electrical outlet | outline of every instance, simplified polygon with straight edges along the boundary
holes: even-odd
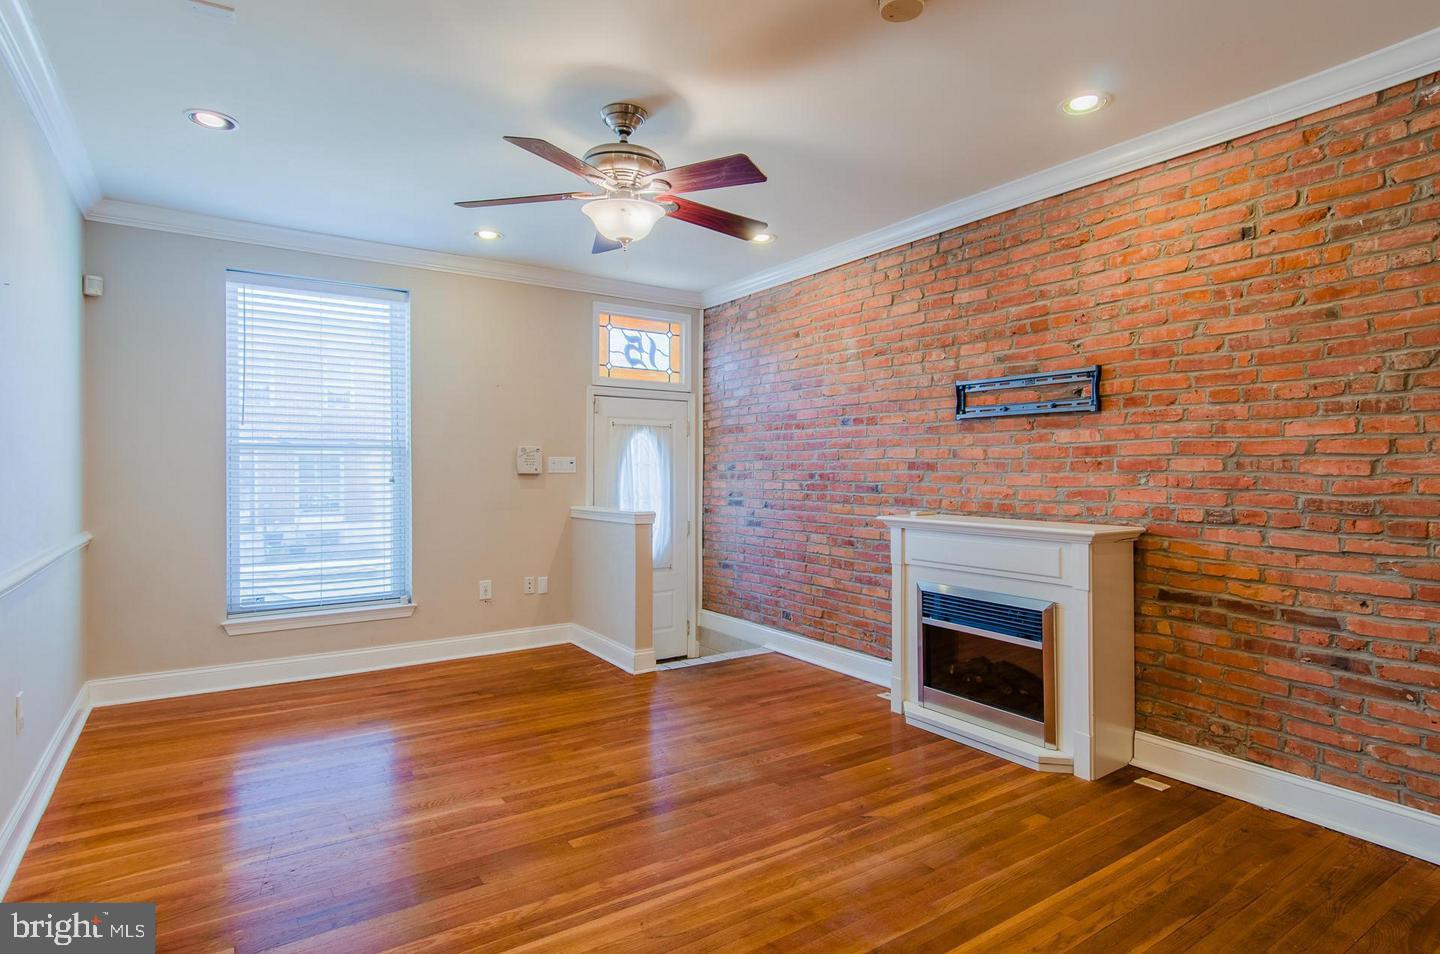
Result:
[[[492,581],[487,579],[479,581],[478,587],[479,597],[480,601],[490,601],[493,597]]]
[[[523,580],[523,592],[526,594],[534,594],[536,591],[536,578],[533,576],[526,576]]]
[[[20,734],[24,727],[25,718],[24,713],[24,692],[21,691],[16,693],[15,702],[15,731],[16,735]]]
[[[548,576],[539,576],[537,579],[537,590],[539,594],[548,594]]]

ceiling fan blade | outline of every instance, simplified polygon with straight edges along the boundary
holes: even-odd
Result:
[[[567,170],[576,175],[598,184],[607,181],[603,172],[581,159],[544,140],[533,138],[510,136],[504,136],[505,140]]]
[[[767,229],[767,223],[675,196],[668,195],[659,197],[660,202],[676,205],[675,210],[669,213],[670,217],[748,241]]]
[[[729,156],[700,162],[655,173],[642,180],[642,186],[663,181],[669,185],[663,191],[672,194],[765,182],[767,178],[748,156],[741,153]]]
[[[454,204],[463,208],[476,208],[577,199],[599,198],[602,196],[583,193],[558,193],[538,195],[458,202]]]
[[[600,254],[606,252],[620,249],[623,247],[622,243],[610,240],[597,232],[594,241],[592,248],[592,254]]]

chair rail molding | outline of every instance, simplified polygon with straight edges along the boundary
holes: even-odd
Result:
[[[71,553],[88,546],[94,536],[88,532],[80,532],[58,546],[53,547],[18,565],[0,575],[0,598],[4,597]]]
[[[77,126],[61,91],[25,0],[0,0],[0,57],[13,77],[22,96],[56,158],[63,177],[77,207],[83,211],[101,200],[101,190]]]

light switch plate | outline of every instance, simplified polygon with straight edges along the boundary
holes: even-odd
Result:
[[[558,456],[552,456],[548,458],[548,471],[551,473],[576,473],[576,458],[572,456],[568,457]]]

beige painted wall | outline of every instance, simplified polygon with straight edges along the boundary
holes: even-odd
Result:
[[[81,530],[81,222],[49,149],[7,73],[0,68],[0,577],[74,538]],[[83,553],[77,550],[0,597],[0,825],[4,822],[83,683],[81,596]],[[16,735],[13,712],[16,692],[25,692],[25,729]]]
[[[652,524],[616,523],[590,516],[572,515],[572,600],[573,622],[613,641],[637,654],[653,654],[653,573],[651,551]]]
[[[586,395],[590,375],[592,295],[90,222],[85,229],[85,271],[104,275],[105,297],[91,306],[86,338],[86,519],[93,533],[87,596],[90,675],[106,677],[488,632],[570,620],[569,506],[584,502]],[[230,637],[218,625],[224,613],[224,477],[223,462],[224,284],[227,267],[379,285],[411,291],[412,357],[414,617],[403,619]],[[541,443],[544,454],[578,457],[578,474],[519,477],[513,471],[516,444]],[[524,596],[521,577],[549,575],[549,594]],[[477,600],[477,581],[494,580],[493,602]]]

